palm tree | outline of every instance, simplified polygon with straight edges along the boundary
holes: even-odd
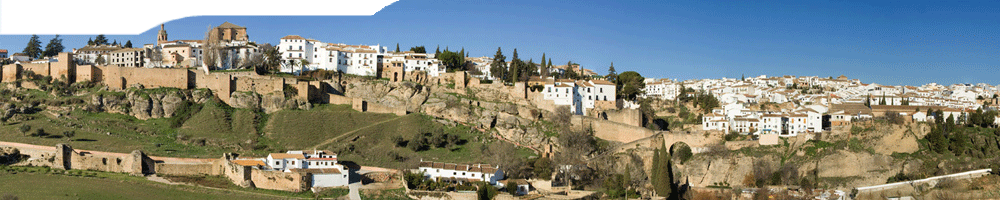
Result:
[[[310,63],[309,61],[305,59],[301,59],[299,62],[301,68],[300,69],[299,74],[301,75],[302,72],[304,72],[304,67],[308,66]]]
[[[301,60],[289,60],[289,65],[292,67],[297,66],[299,65],[299,61]],[[291,73],[295,73],[294,71]]]

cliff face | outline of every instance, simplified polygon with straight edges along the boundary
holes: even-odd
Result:
[[[430,87],[407,82],[394,83],[377,81],[357,81],[342,87],[346,97],[361,98],[368,102],[391,107],[405,107],[408,112],[419,112],[438,118],[445,119],[464,124],[485,130],[496,128],[496,133],[505,138],[522,146],[526,146],[538,149],[548,144],[550,140],[537,126],[536,119],[540,118],[545,111],[536,108],[498,100],[510,100],[509,92],[488,89],[464,90],[456,90],[440,86]],[[470,91],[475,94],[461,94]]]
[[[205,90],[192,90],[188,91],[178,90],[129,90],[123,93],[101,93],[93,95],[88,103],[93,111],[102,111],[130,115],[142,120],[154,118],[164,118],[173,117],[180,109],[184,109],[189,103],[204,103],[213,98],[211,91]]]
[[[256,111],[263,111],[266,113],[271,113],[286,109],[295,109],[308,110],[312,108],[311,103],[297,98],[285,98],[283,94],[274,94],[262,95],[254,93],[244,92],[232,92],[230,99],[233,108],[244,108]]]

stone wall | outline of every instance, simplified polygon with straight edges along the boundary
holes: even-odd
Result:
[[[575,118],[581,118],[582,123],[586,125],[590,124],[590,128],[594,131],[594,136],[605,140],[616,141],[627,143],[654,135],[653,131],[642,127],[625,124],[606,120],[602,120],[588,117],[578,116],[572,116]],[[571,121],[577,121],[576,119]]]
[[[280,78],[270,78],[266,77],[254,78],[247,76],[241,76],[239,77],[235,77],[235,91],[250,92],[255,92],[259,94],[279,93],[283,92],[284,84],[284,79]]]
[[[78,82],[88,81],[89,82],[94,82],[98,79],[95,79],[95,71],[93,66],[91,65],[79,65],[81,66],[76,66],[75,81]]]
[[[155,171],[157,174],[170,175],[184,176],[197,175],[221,175],[218,169],[221,168],[213,163],[176,163],[156,162],[155,165]]]
[[[278,171],[251,170],[250,179],[252,182],[254,187],[264,189],[280,190],[298,192],[308,189],[309,178],[306,174],[294,173],[289,173]]]
[[[189,72],[187,69],[165,68],[142,68],[126,67],[104,66],[100,66],[103,78],[103,83],[113,89],[125,89],[133,85],[139,84],[146,88],[156,88],[165,87],[185,89],[189,89]]]
[[[9,65],[4,65],[2,68],[2,78],[0,78],[0,81],[5,82],[13,82],[19,79],[19,74],[21,70],[20,67],[22,66],[15,64],[7,64]]]
[[[618,110],[607,110],[603,112],[607,120],[611,121],[625,124],[633,126],[642,126],[642,113],[637,109],[622,109]]]

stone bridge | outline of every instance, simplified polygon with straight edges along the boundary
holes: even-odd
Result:
[[[664,146],[671,148],[676,144],[683,143],[688,145],[692,150],[695,153],[705,152],[709,145],[722,143],[722,137],[712,136],[706,137],[704,132],[682,132],[656,131],[653,135],[632,141],[618,147],[615,151],[617,152],[624,151],[628,149],[643,148],[658,148]]]

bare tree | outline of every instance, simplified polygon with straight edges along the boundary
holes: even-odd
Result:
[[[205,33],[205,38],[201,47],[203,51],[203,70],[207,71],[217,69],[220,65],[222,61],[222,57],[221,53],[222,47],[221,42],[219,39],[219,34],[218,29],[211,28]]]
[[[159,47],[155,47],[151,49],[150,49],[148,58],[150,59],[149,67],[162,67],[164,58],[163,59],[162,49]]]

